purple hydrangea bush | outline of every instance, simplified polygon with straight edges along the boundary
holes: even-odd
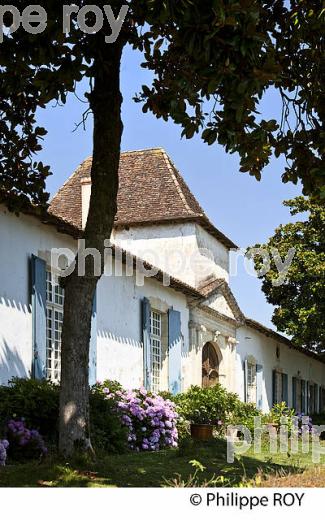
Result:
[[[7,425],[7,436],[10,447],[10,455],[15,459],[21,459],[38,458],[46,455],[48,451],[45,445],[45,443],[41,435],[38,430],[27,428],[24,419],[17,420],[11,419]]]
[[[113,391],[106,387],[103,388],[106,399],[116,399],[118,412],[120,413],[122,424],[128,428],[128,444],[131,449],[137,451],[157,451],[163,448],[170,447],[177,447],[178,436],[177,427],[177,421],[178,415],[175,410],[175,405],[169,399],[165,399],[157,394],[147,392],[146,388],[140,388],[139,390],[127,391],[121,389]]]
[[[298,429],[298,434],[302,434],[303,432],[307,432],[314,435],[315,431],[312,419],[309,415],[305,415],[304,413],[297,413],[295,417],[296,417],[296,424],[295,424]]]
[[[9,446],[9,442],[6,440],[0,440],[0,466],[5,466],[7,457],[7,450]]]

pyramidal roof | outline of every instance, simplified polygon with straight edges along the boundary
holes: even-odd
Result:
[[[158,224],[172,222],[193,221],[198,223],[228,248],[236,248],[235,244],[216,228],[210,221],[170,159],[162,148],[155,148],[121,153],[119,172],[119,186],[115,226]],[[82,180],[91,176],[92,157],[85,160],[59,190],[50,203],[49,212],[57,217],[74,226],[81,229],[82,225],[82,197],[81,190]]]

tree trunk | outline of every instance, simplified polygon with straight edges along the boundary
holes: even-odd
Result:
[[[120,66],[123,44],[119,41],[114,44],[103,44],[94,63],[94,86],[88,100],[94,116],[93,151],[93,160],[91,174],[92,186],[88,218],[84,234],[85,248],[94,248],[99,251],[103,261],[104,241],[110,238],[117,208],[118,174],[122,130],[121,111],[122,98],[120,90]],[[72,274],[64,280],[65,295],[62,339],[59,450],[65,456],[71,456],[75,450],[91,448],[89,420],[89,348],[93,299],[99,277],[94,271],[93,259],[88,255],[85,264],[85,276],[78,276],[77,267]]]

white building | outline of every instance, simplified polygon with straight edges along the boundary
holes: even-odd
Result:
[[[121,158],[117,217],[112,237],[113,248],[107,247],[106,272],[98,284],[93,316],[90,356],[90,383],[114,378],[129,388],[145,385],[152,390],[169,390],[176,393],[193,385],[213,385],[218,381],[229,390],[238,393],[242,400],[253,402],[265,412],[276,402],[286,401],[300,411],[310,412],[323,410],[325,406],[325,363],[315,355],[293,346],[288,339],[243,315],[229,287],[229,251],[237,247],[210,222],[170,160],[162,148],[124,153]],[[1,271],[0,276],[0,384],[6,384],[13,377],[47,377],[57,381],[60,376],[60,333],[63,315],[63,292],[59,286],[53,249],[70,250],[73,258],[87,218],[91,186],[90,177],[91,159],[87,159],[68,180],[53,199],[48,214],[40,214],[30,206],[17,216],[7,210],[4,200],[0,206]]]

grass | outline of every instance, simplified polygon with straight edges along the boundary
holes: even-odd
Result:
[[[280,486],[283,481],[286,486],[304,486],[304,482],[313,482],[313,486],[325,486],[325,455],[317,467],[313,465],[310,454],[302,454],[300,449],[296,455],[280,454],[270,455],[265,448],[258,456],[251,450],[231,464],[226,461],[226,444],[224,440],[216,439],[210,442],[202,443],[187,441],[180,449],[149,453],[129,453],[121,455],[112,455],[98,456],[97,461],[76,460],[66,463],[50,456],[41,463],[31,462],[23,464],[10,464],[4,468],[0,468],[0,487],[149,487],[159,487],[166,486],[166,479],[171,481],[176,479],[176,486],[182,481],[186,482],[195,471],[189,461],[198,460],[205,468],[203,472],[199,472],[200,485],[213,477],[223,477],[223,485],[233,486],[246,485]]]

